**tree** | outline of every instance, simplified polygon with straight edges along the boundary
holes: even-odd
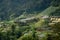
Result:
[[[16,38],[16,32],[15,34],[16,30],[15,32],[16,25],[13,24],[11,27],[11,40],[16,40],[17,36]]]

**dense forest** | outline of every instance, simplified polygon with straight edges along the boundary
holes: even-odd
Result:
[[[0,40],[60,40],[60,0],[0,0]]]

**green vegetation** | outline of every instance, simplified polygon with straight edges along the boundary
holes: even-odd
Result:
[[[0,0],[0,7],[1,5],[0,12],[0,40],[60,40],[60,16],[59,18],[60,14],[60,6],[59,3],[60,5],[60,0],[13,0],[9,1],[11,0],[5,0],[7,1]]]

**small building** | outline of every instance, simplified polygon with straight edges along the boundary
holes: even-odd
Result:
[[[60,22],[60,16],[52,16],[51,15],[50,20],[55,23]]]

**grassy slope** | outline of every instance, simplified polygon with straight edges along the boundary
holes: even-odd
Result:
[[[51,6],[45,9],[45,10],[40,13],[36,15],[34,13],[34,17],[39,18],[40,18],[40,16],[48,15],[48,17],[50,13],[55,12],[58,8],[59,10],[59,7],[55,7]],[[25,18],[23,17],[27,18],[27,16],[22,15],[10,21],[10,22],[14,22],[13,21],[21,18]],[[29,16],[29,18],[30,18],[30,17]],[[31,16],[31,18],[32,18],[32,17]]]
[[[38,16],[43,15],[48,15],[53,12],[55,12],[58,8],[59,10],[59,7],[55,7],[51,6],[49,7],[40,13]]]

